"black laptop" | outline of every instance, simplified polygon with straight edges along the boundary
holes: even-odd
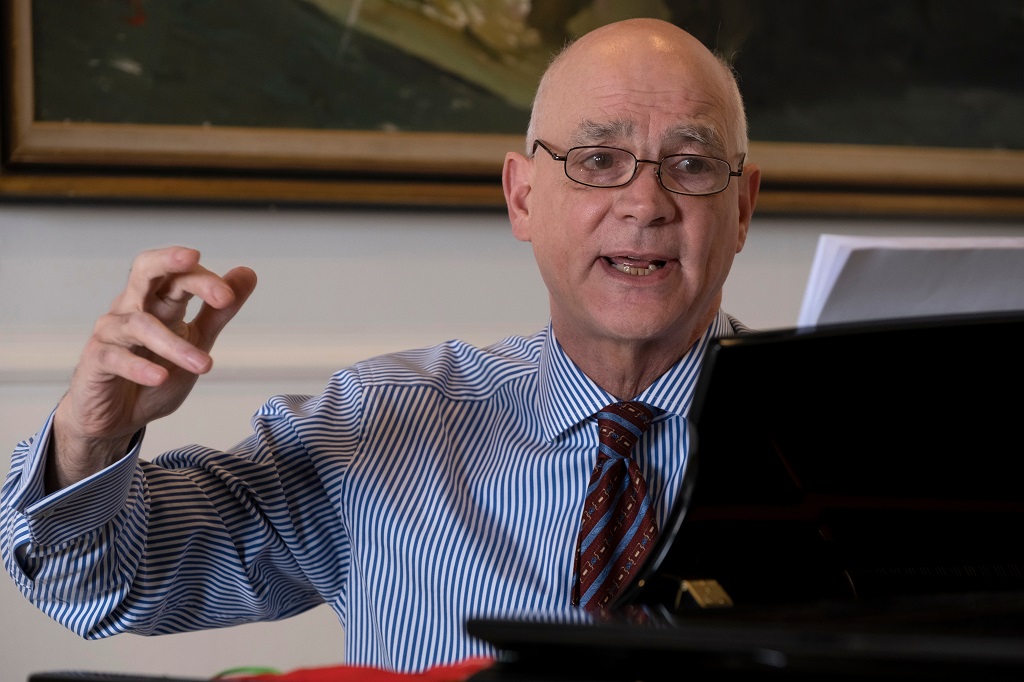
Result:
[[[480,679],[660,680],[662,670],[691,680],[790,679],[1024,679],[1024,313],[998,313],[779,330],[720,339],[708,350],[688,424],[696,443],[680,496],[643,571],[621,596],[608,619],[574,624],[538,618],[470,620],[466,631],[497,646],[501,661]]]

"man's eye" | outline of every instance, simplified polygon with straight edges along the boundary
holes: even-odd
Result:
[[[589,170],[606,170],[612,168],[616,163],[615,155],[605,152],[596,152],[588,155],[582,165]]]
[[[697,157],[681,157],[674,166],[674,170],[680,173],[694,175],[705,173],[711,170],[711,164],[704,159]]]

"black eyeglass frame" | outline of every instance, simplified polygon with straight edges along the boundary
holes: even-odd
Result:
[[[534,157],[538,146],[545,150],[553,160],[562,162],[564,172],[567,178],[583,186],[598,188],[615,188],[627,185],[635,178],[641,163],[650,163],[656,166],[655,173],[661,186],[667,191],[676,194],[687,196],[711,196],[725,191],[728,187],[732,177],[740,177],[743,173],[746,154],[741,155],[738,167],[735,171],[726,159],[704,155],[694,154],[675,154],[664,157],[659,161],[653,160],[641,159],[628,150],[620,148],[600,145],[585,145],[573,147],[567,150],[564,155],[558,155],[539,139],[535,139],[530,155]],[[634,168],[632,174],[621,183],[613,185],[595,185],[583,182],[571,176],[568,169],[567,161],[570,154],[577,149],[607,149],[627,153],[634,159]],[[724,163],[729,169],[725,183],[722,188],[709,192],[695,193],[676,190],[666,186],[663,180],[661,170],[663,165],[666,160],[679,157],[686,158],[708,159]]]

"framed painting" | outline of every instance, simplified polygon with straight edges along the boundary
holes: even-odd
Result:
[[[629,3],[581,0],[108,0],[3,0],[4,56],[0,197],[433,206],[501,207],[500,168],[506,151],[522,149],[534,89],[549,58],[568,40],[596,26],[628,16],[657,16],[686,28],[733,63],[745,95],[752,142],[749,156],[763,167],[762,212],[1024,216],[1024,1],[997,0],[968,7],[952,0],[923,0],[913,3],[864,0],[854,8],[842,0],[635,0]]]

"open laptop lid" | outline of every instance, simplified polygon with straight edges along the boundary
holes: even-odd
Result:
[[[696,442],[681,493],[646,566],[614,605],[655,604],[678,610],[717,603],[759,608],[827,600],[1024,589],[1024,550],[1017,538],[1024,518],[1024,449],[1021,439],[1024,375],[1024,312],[836,325],[807,330],[780,330],[719,339],[708,349],[688,425]]]
[[[643,570],[614,605],[612,619],[575,622],[539,617],[468,620],[467,632],[498,647],[500,663],[479,679],[640,679],[677,669],[698,680],[795,671],[810,679],[904,680],[908,673],[933,679],[1016,679],[1024,670],[1024,544],[1018,540],[1024,523],[1024,447],[1020,439],[1024,367],[1024,315],[1020,313],[843,325],[806,330],[779,330],[717,340],[708,352],[689,419],[696,445],[681,493]],[[711,602],[698,603],[693,590],[701,579],[712,582]],[[622,616],[636,606],[653,617],[644,626]],[[712,603],[725,595],[729,606]]]

